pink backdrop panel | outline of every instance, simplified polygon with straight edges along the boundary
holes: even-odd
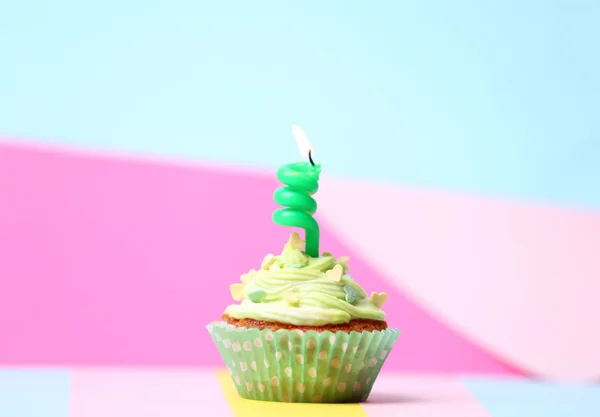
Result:
[[[221,365],[220,359],[204,327],[208,322],[219,318],[224,307],[231,302],[228,285],[239,280],[240,273],[258,267],[266,253],[280,250],[290,230],[271,224],[272,194],[278,185],[273,177],[232,169],[174,166],[165,164],[94,157],[0,144],[0,256],[0,363],[5,364],[147,365]],[[322,249],[351,256],[352,273],[370,290],[390,292],[390,301],[386,306],[391,324],[402,329],[403,334],[387,366],[395,369],[513,373],[511,369],[443,325],[376,273],[365,258],[329,233],[327,224],[323,224]]]
[[[319,190],[321,214],[334,234],[369,259],[372,266],[399,290],[414,297],[422,307],[433,313],[449,326],[519,368],[537,375],[558,379],[591,380],[600,378],[600,305],[597,298],[600,293],[600,212],[571,207],[562,207],[419,189],[402,188],[364,182],[324,179]],[[371,209],[377,201],[377,214],[365,222],[355,221]]]

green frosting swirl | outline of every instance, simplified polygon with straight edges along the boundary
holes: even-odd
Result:
[[[348,268],[344,260],[338,260],[329,253],[317,258],[311,258],[297,248],[301,242],[297,234],[292,234],[281,255],[274,257],[270,265],[245,275],[241,303],[228,306],[224,313],[236,319],[248,318],[258,320],[312,326],[347,323],[353,319],[362,319],[383,320],[386,314],[369,298],[364,290],[346,273]],[[342,278],[337,282],[335,272],[340,273],[340,268],[343,272]]]

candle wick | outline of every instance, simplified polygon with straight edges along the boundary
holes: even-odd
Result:
[[[309,160],[313,167],[314,165],[315,167],[315,164],[312,158],[312,151],[313,150],[309,149],[308,154]]]

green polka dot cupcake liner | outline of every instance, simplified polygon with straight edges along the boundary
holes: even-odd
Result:
[[[368,332],[337,333],[293,330],[260,330],[233,326],[223,322],[215,322],[206,326],[224,361],[238,393],[242,398],[267,401],[290,402],[337,403],[362,402],[368,398],[376,378],[396,341],[400,332],[396,329]]]

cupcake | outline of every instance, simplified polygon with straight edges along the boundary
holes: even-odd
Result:
[[[315,258],[309,256],[303,251],[305,244],[297,233],[292,233],[281,254],[277,256],[270,254],[265,257],[260,268],[241,275],[241,282],[230,286],[232,298],[238,302],[227,307],[220,321],[209,324],[208,329],[227,367],[239,395],[244,398],[269,401],[338,403],[366,401],[377,376],[399,335],[399,330],[388,328],[382,308],[388,297],[385,293],[368,294],[348,273],[348,258],[325,253]]]

